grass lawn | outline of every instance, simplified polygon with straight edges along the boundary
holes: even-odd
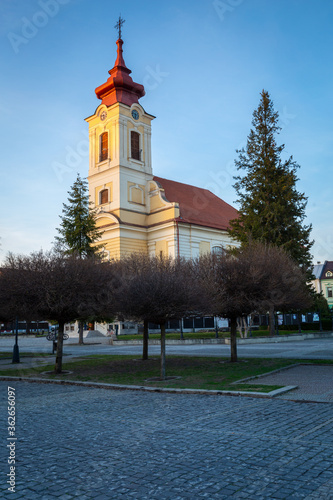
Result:
[[[35,366],[29,369],[16,369],[0,370],[0,375],[20,376],[65,379],[131,385],[149,386],[169,388],[184,388],[218,390],[236,390],[262,392],[269,392],[282,386],[265,386],[251,385],[251,380],[244,384],[232,384],[242,379],[265,373],[303,361],[297,360],[254,358],[242,358],[236,363],[230,363],[228,359],[217,357],[168,356],[166,362],[167,376],[180,377],[164,381],[155,380],[151,381],[146,379],[159,378],[160,370],[160,360],[158,356],[145,361],[135,356],[93,355],[67,361],[64,357],[63,369],[71,371],[69,375],[41,375],[42,372],[54,370],[54,365]],[[319,363],[333,363],[320,361]]]

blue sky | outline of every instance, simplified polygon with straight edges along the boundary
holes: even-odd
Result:
[[[50,249],[59,225],[62,206],[78,171],[83,178],[88,175],[88,126],[83,119],[92,114],[100,102],[95,95],[95,88],[105,82],[116,57],[116,33],[114,26],[120,13],[127,20],[123,27],[124,57],[135,81],[145,85],[146,95],[140,101],[145,110],[154,115],[152,141],[154,175],[207,188],[234,206],[237,196],[233,188],[235,150],[244,145],[251,126],[252,113],[258,104],[262,88],[268,91],[280,116],[281,133],[278,140],[285,145],[285,156],[292,155],[300,166],[298,188],[308,196],[307,223],[313,223],[314,261],[333,260],[332,197],[333,136],[332,132],[333,96],[332,32],[333,4],[330,0],[200,0],[163,2],[123,0],[2,0],[0,6],[1,79],[0,84],[1,137],[0,160],[1,177],[0,260],[10,251],[20,253]]]

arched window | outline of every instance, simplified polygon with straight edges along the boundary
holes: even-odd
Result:
[[[108,203],[109,199],[108,193],[108,189],[102,189],[104,190],[100,191],[100,204],[103,204]]]
[[[213,254],[222,255],[223,253],[223,247],[221,246],[213,246],[212,248],[212,252]]]
[[[135,159],[136,160],[141,160],[140,141],[140,134],[134,131],[131,131],[131,158]]]
[[[99,160],[100,162],[108,159],[108,132],[104,132],[100,135],[100,139]]]

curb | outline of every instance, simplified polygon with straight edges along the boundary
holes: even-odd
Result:
[[[99,388],[111,390],[128,390],[148,392],[170,393],[179,394],[219,395],[240,396],[246,397],[269,398],[275,397],[277,395],[291,390],[297,388],[297,386],[288,386],[266,393],[243,391],[204,390],[200,389],[182,389],[164,388],[140,386],[130,386],[126,385],[76,381],[66,380],[48,379],[21,377],[0,376],[0,381],[20,381],[32,383],[54,384],[63,385],[70,385],[95,388]]]
[[[280,372],[288,369],[306,364],[314,365],[312,364],[314,363],[296,363],[283,367],[279,368],[263,374],[251,376],[232,383],[233,384],[237,384],[246,382],[250,380],[257,379],[262,377]]]

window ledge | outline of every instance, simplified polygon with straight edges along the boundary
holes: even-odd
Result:
[[[139,165],[143,165],[142,166],[144,165],[144,161],[135,159],[131,157],[130,158],[129,156],[128,161],[130,161]]]
[[[97,166],[100,167],[98,166],[103,166],[105,164],[110,163],[111,159],[110,158],[106,158],[108,159],[97,162]]]

